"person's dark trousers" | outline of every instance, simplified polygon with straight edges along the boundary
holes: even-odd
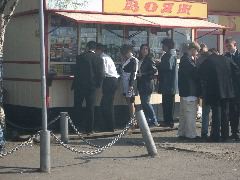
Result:
[[[232,101],[234,102],[230,102],[229,109],[229,119],[231,128],[231,132],[234,136],[235,135],[237,134],[239,130],[238,131],[239,124],[240,108],[240,103],[236,101]]]
[[[141,93],[140,94],[141,105],[144,112],[146,118],[148,122],[152,123],[157,122],[157,118],[154,110],[152,105],[150,103],[151,94],[147,94]]]
[[[221,140],[220,139],[220,135],[221,119],[221,108],[220,103],[221,102],[217,103],[216,104],[211,106],[212,112],[212,129],[211,133],[212,132],[211,136],[212,140],[217,141]]]
[[[229,125],[228,120],[229,122],[228,115],[229,104],[228,100],[222,100],[218,102],[217,101],[215,105],[211,105],[212,113],[212,131],[211,138],[215,141],[219,141],[220,139],[221,136],[223,140],[226,140],[228,138],[229,134]]]
[[[114,111],[114,107],[113,105],[115,93],[117,89],[118,81],[118,79],[114,77],[106,77],[103,82],[102,89],[102,93],[103,93],[101,101],[101,107],[103,118],[104,126],[104,130],[107,131],[114,131],[115,124]]]
[[[223,140],[226,140],[229,136],[229,100],[225,99],[226,100],[222,100],[221,103],[221,136]]]
[[[174,116],[175,102],[175,95],[173,94],[162,94],[162,100],[163,116],[165,124],[172,125],[174,124],[174,118],[173,120]]]
[[[92,90],[87,89],[86,90],[76,91],[74,91],[74,98],[75,114],[76,112],[75,116],[79,117],[81,116],[80,111],[81,113],[82,105],[85,98],[86,104],[86,116],[82,119],[82,123],[85,131],[87,133],[92,133],[94,129],[94,111],[95,107],[96,91],[95,89],[90,89]]]

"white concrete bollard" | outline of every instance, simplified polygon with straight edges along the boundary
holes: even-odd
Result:
[[[61,141],[65,142],[63,143],[68,143],[68,121],[67,117],[68,113],[66,112],[61,112],[60,115],[60,127],[61,137]]]
[[[42,130],[40,133],[40,169],[43,173],[44,172],[50,173],[51,166],[50,163],[50,131],[47,130],[47,131]]]
[[[153,157],[159,156],[158,155],[157,149],[155,143],[151,134],[151,132],[145,117],[143,110],[141,110],[136,112],[136,117],[138,121],[143,138],[149,155],[150,155]]]

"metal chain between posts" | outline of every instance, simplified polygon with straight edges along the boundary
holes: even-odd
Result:
[[[8,155],[12,154],[17,151],[23,148],[28,146],[32,146],[33,142],[33,140],[37,138],[40,134],[40,132],[37,132],[37,133],[31,136],[30,137],[28,140],[23,142],[10,150],[6,152],[0,152],[0,158],[2,158]],[[49,123],[48,126],[56,122],[56,121],[60,119],[60,115],[59,115]],[[24,129],[34,129],[34,130],[38,128],[28,128],[20,127],[20,126],[17,128]],[[18,126],[16,125],[14,124],[14,126]],[[2,123],[2,122],[0,123],[1,125]]]
[[[1,152],[0,154],[0,158],[2,158],[8,155],[10,155],[19,150],[24,148],[25,147],[32,146],[33,142],[33,139],[37,137],[38,135],[39,137],[39,132],[36,134],[31,136],[28,140],[23,142],[12,149],[6,152]]]
[[[77,128],[74,124],[71,118],[69,117],[71,116],[67,116],[67,120],[68,120],[71,126],[80,139],[90,146],[98,148],[101,148],[101,146],[97,145],[94,144],[84,138],[81,134]]]
[[[91,156],[99,154],[111,147],[126,134],[126,133],[131,127],[132,126],[135,119],[136,118],[131,118],[131,119],[126,126],[119,135],[116,136],[111,142],[106,145],[101,147],[99,146],[97,147],[100,147],[95,150],[89,151],[83,151],[79,150],[76,148],[67,144],[66,144],[63,142],[55,135],[51,132],[51,134],[56,141],[62,146],[67,149],[75,153],[80,154],[90,155]],[[98,145],[94,145],[95,148]],[[81,137],[83,138],[82,135]],[[92,142],[91,144],[93,145]]]
[[[91,156],[99,154],[111,147],[126,134],[126,133],[136,121],[135,117],[130,120],[126,126],[119,135],[116,136],[111,142],[104,146],[101,146],[93,144],[85,139],[81,134],[73,123],[69,116],[67,116],[68,119],[72,127],[77,134],[83,141],[89,145],[94,147],[98,149],[90,151],[83,151],[79,150],[76,148],[62,142],[56,135],[51,132],[52,137],[61,145],[65,148],[75,153],[88,155],[92,155]],[[40,132],[37,132],[37,133],[31,136],[28,140],[23,142],[17,146],[10,150],[6,152],[1,152],[0,154],[0,158],[2,158],[8,155],[10,155],[19,150],[24,148],[25,147],[32,146],[34,137],[36,139]],[[50,125],[57,121],[60,117],[60,115],[59,115],[52,121],[47,125]]]
[[[68,114],[67,118],[71,126],[80,139],[90,146],[97,148],[101,148],[103,146],[96,145],[85,139],[81,134],[77,128],[74,124],[72,120]],[[129,130],[131,126],[135,126],[137,123],[137,121],[135,117],[134,116],[126,126],[127,128],[129,125]]]

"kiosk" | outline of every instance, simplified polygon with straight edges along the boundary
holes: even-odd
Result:
[[[155,0],[66,0],[45,0],[45,23],[46,71],[48,79],[47,94],[47,101],[49,112],[49,119],[53,119],[61,111],[67,111],[71,113],[73,105],[73,93],[71,86],[73,78],[72,69],[75,63],[76,55],[84,51],[86,43],[91,40],[103,43],[107,48],[107,52],[118,65],[120,62],[119,49],[121,45],[125,43],[132,44],[137,55],[141,44],[145,43],[149,44],[155,59],[159,60],[162,53],[161,44],[161,40],[166,37],[173,38],[176,43],[176,47],[180,52],[182,43],[195,40],[196,29],[202,28],[207,29],[220,29],[224,28],[223,26],[213,23],[207,21],[207,4],[203,2],[195,2]],[[6,89],[5,106],[7,118],[11,121],[26,127],[34,127],[41,124],[41,95],[40,54],[40,46],[38,12],[39,7],[38,0],[20,0],[16,12],[7,29],[6,36],[6,41],[4,45],[4,88]],[[127,114],[127,107],[121,91],[121,85],[120,85],[115,97],[115,111],[116,123],[119,127],[128,121]],[[159,110],[161,99],[160,94],[154,93],[151,99],[151,103],[155,106],[157,115],[161,114]],[[97,102],[96,113],[99,114],[99,102],[101,98],[100,89],[97,96]],[[101,127],[100,114],[96,116],[96,126]],[[136,104],[140,103],[138,96]]]

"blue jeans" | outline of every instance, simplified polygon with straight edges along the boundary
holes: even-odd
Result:
[[[205,104],[205,103],[203,99],[202,112],[202,124],[201,135],[203,136],[207,136],[208,134],[209,120],[209,116],[211,108],[210,106]]]
[[[0,124],[0,146],[4,145],[5,143],[4,135],[4,131],[1,126]]]
[[[140,94],[141,104],[143,110],[146,118],[148,122],[157,122],[157,118],[152,105],[150,104],[150,100],[151,94]]]

